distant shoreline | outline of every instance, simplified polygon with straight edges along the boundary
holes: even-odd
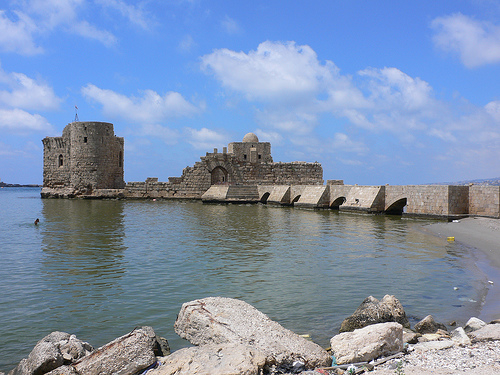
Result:
[[[0,188],[7,187],[34,187],[41,188],[42,186],[43,185],[33,184],[10,184],[2,182],[0,182]]]

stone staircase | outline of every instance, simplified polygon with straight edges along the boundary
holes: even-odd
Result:
[[[225,201],[230,202],[252,202],[254,203],[259,201],[259,196],[258,189],[256,185],[251,186],[247,185],[236,185],[234,186],[229,186],[225,200]]]

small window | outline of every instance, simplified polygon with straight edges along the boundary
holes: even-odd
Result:
[[[244,160],[248,159],[247,158],[247,156],[245,153],[243,156]]]
[[[84,143],[87,143],[87,137],[84,137],[83,139]]]
[[[63,157],[61,153],[58,158],[58,166],[61,167],[63,166]]]
[[[258,159],[262,159],[262,155],[260,153],[258,156]]]

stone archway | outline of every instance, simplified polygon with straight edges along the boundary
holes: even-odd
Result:
[[[407,202],[407,198],[400,198],[388,206],[386,210],[385,209],[385,213],[389,214],[398,215],[402,215],[406,210]]]
[[[228,173],[226,169],[220,166],[216,166],[211,172],[211,185],[223,185],[228,183]]]
[[[341,205],[346,202],[346,198],[343,196],[337,198],[330,204],[330,208],[338,210]]]

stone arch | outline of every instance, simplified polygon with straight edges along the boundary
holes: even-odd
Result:
[[[386,208],[385,213],[389,214],[398,215],[402,215],[406,210],[407,203],[407,199],[408,198],[405,197],[398,199],[391,204]]]
[[[59,167],[63,167],[64,162],[63,157],[63,156],[61,153],[58,157],[58,165]]]
[[[228,184],[228,173],[226,169],[221,166],[218,166],[211,170],[211,185],[221,185]]]
[[[299,194],[300,195],[296,195],[291,202],[292,205],[300,199],[301,195]]]
[[[262,203],[267,204],[267,201],[270,195],[270,192],[265,192],[260,199],[261,204]]]
[[[346,202],[346,197],[343,196],[339,196],[341,197],[337,197],[330,205],[330,208],[335,209],[339,209],[339,206]]]

